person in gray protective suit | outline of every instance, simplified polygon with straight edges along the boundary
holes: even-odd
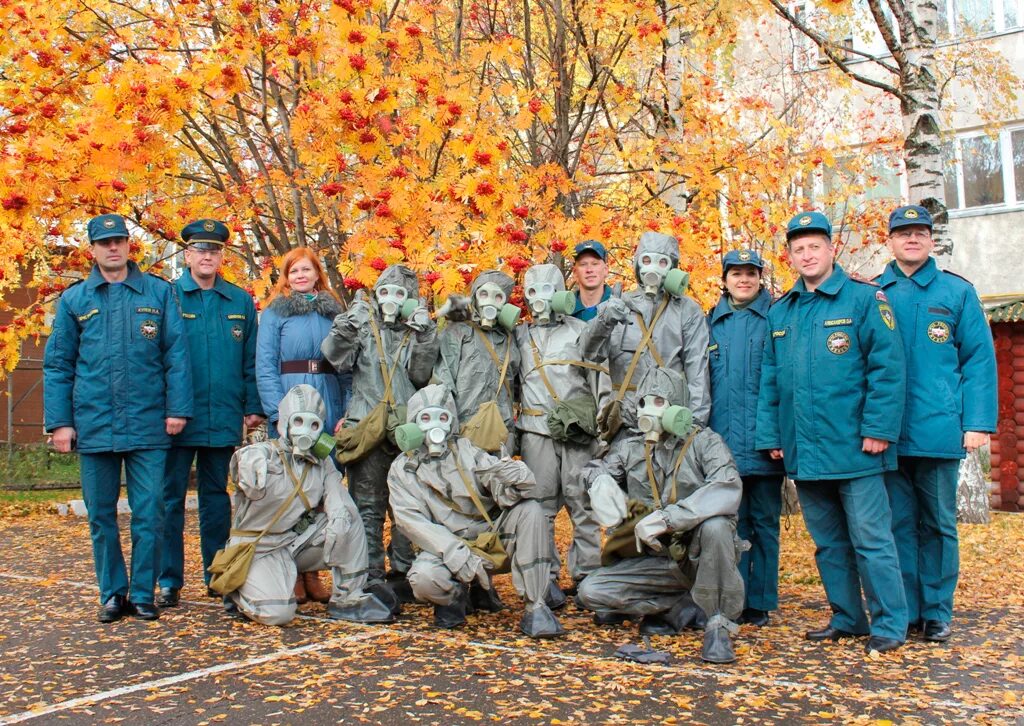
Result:
[[[591,322],[596,334],[589,337],[582,353],[588,359],[609,364],[614,396],[612,404],[602,410],[601,431],[610,441],[620,427],[631,428],[635,426],[634,414],[637,399],[636,386],[647,370],[656,367],[668,367],[681,374],[686,382],[688,394],[686,402],[698,424],[706,426],[710,412],[710,393],[708,375],[708,353],[709,335],[700,306],[684,294],[688,277],[678,266],[680,259],[677,239],[654,231],[641,234],[634,258],[634,268],[639,284],[637,289],[601,303],[597,318]]]
[[[279,404],[277,427],[281,437],[241,448],[232,457],[229,469],[231,480],[237,483],[233,503],[235,513],[228,546],[256,540],[255,554],[243,585],[225,598],[229,610],[237,610],[250,619],[269,625],[285,625],[294,618],[297,605],[293,591],[297,573],[331,569],[333,577],[332,595],[326,611],[330,617],[359,622],[393,622],[400,606],[392,593],[383,584],[367,589],[367,552],[365,536],[359,514],[332,461],[325,458],[333,441],[317,447],[327,413],[321,395],[311,386],[302,383],[289,390]]]
[[[515,453],[514,438],[513,393],[519,373],[520,353],[513,334],[519,315],[519,308],[508,303],[514,287],[514,280],[502,271],[493,270],[480,273],[472,284],[469,297],[453,295],[438,312],[438,317],[447,317],[448,323],[440,333],[440,355],[434,369],[434,379],[448,388],[454,396],[462,429],[460,433],[488,452],[498,452],[504,446],[505,453]]]
[[[531,638],[550,638],[565,634],[563,629],[545,602],[549,579],[549,525],[543,510],[534,497],[537,482],[524,462],[495,458],[456,433],[460,423],[452,395],[444,385],[432,384],[413,395],[408,404],[407,424],[396,430],[396,438],[404,451],[391,466],[388,481],[395,522],[420,551],[407,575],[417,598],[435,604],[434,621],[438,627],[451,628],[462,624],[473,609],[496,611],[503,607],[490,585],[490,575],[510,571],[515,589],[527,603],[519,628]]]
[[[637,425],[618,439],[604,458],[592,462],[580,472],[596,517],[603,527],[616,527],[605,546],[605,566],[590,574],[581,584],[576,598],[582,606],[595,611],[596,624],[617,624],[628,618],[641,617],[641,634],[675,634],[687,627],[704,627],[703,660],[716,663],[732,662],[735,658],[730,638],[744,604],[744,584],[738,569],[739,553],[745,543],[736,537],[736,517],[742,494],[741,480],[728,447],[717,433],[693,423],[691,411],[680,405],[687,394],[682,376],[668,368],[649,368],[638,385]],[[626,545],[611,553],[613,541]]]
[[[521,456],[537,478],[536,498],[544,508],[551,525],[550,543],[552,562],[548,604],[555,609],[565,604],[565,595],[557,584],[561,564],[553,534],[554,519],[562,506],[567,506],[573,525],[573,539],[568,551],[569,573],[577,583],[600,565],[600,531],[577,475],[579,469],[593,458],[598,450],[596,413],[609,392],[607,376],[601,374],[600,367],[583,359],[582,351],[585,338],[593,333],[593,326],[570,316],[575,306],[575,295],[566,292],[562,271],[551,263],[531,266],[524,275],[524,295],[532,313],[532,321],[516,327],[516,339],[520,352],[521,412],[517,421]]]
[[[419,284],[415,271],[401,265],[391,265],[382,272],[373,289],[373,303],[361,298],[352,302],[346,312],[337,316],[321,346],[323,354],[336,370],[353,374],[352,395],[344,424],[346,428],[355,426],[383,403],[396,424],[404,420],[403,407],[414,392],[429,382],[438,351],[436,327],[419,297]],[[398,451],[387,438],[382,438],[347,465],[349,487],[364,523],[369,550],[370,580],[376,582],[385,579],[385,555],[383,543],[384,520],[388,507],[387,472]],[[392,528],[390,545],[387,552],[391,567],[387,580],[402,601],[409,601],[412,596],[405,578],[413,556],[411,546],[401,533]]]

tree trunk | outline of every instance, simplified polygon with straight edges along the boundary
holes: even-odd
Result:
[[[990,522],[989,487],[982,469],[978,453],[976,451],[967,455],[960,465],[957,498],[957,517],[959,522],[978,524],[984,524]]]

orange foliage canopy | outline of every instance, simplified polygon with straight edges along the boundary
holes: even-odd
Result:
[[[798,182],[823,162],[797,130],[802,121],[791,113],[780,117],[770,86],[778,71],[763,68],[760,87],[751,80],[755,67],[731,63],[739,23],[752,11],[746,2],[694,3],[663,12],[656,3],[615,0],[559,4],[357,0],[114,2],[110,0],[16,0],[0,3],[0,41],[6,61],[0,87],[0,298],[7,299],[26,271],[44,304],[11,311],[15,322],[0,328],[0,360],[9,370],[17,362],[20,342],[45,330],[45,305],[90,266],[83,223],[94,214],[117,211],[130,220],[139,255],[157,270],[177,251],[177,230],[196,217],[223,218],[233,233],[229,275],[264,299],[278,258],[294,246],[309,246],[323,259],[336,286],[349,292],[372,283],[386,265],[402,261],[420,271],[424,294],[434,300],[459,290],[480,270],[499,266],[516,275],[539,260],[565,264],[564,251],[587,237],[606,243],[629,286],[631,246],[645,228],[677,235],[696,297],[709,305],[717,296],[720,254],[744,244],[777,258],[775,235],[788,216],[808,203]],[[777,284],[788,282],[781,265]]]

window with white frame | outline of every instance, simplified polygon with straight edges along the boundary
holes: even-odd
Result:
[[[966,210],[984,207],[1017,205],[1024,204],[1024,128],[1002,130],[996,137],[981,133],[961,136],[942,145],[944,180],[947,207],[951,210]]]
[[[939,0],[938,7],[940,16],[937,31],[938,39],[956,38],[1009,30],[1020,27],[1022,15],[1021,0]]]

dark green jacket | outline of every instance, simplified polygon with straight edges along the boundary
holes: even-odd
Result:
[[[190,349],[194,405],[194,415],[180,435],[173,437],[172,445],[195,447],[235,447],[241,443],[243,416],[263,413],[256,385],[255,358],[257,319],[253,300],[248,293],[218,276],[212,290],[202,290],[187,269],[175,284]]]
[[[782,448],[786,472],[795,480],[850,479],[894,469],[905,400],[906,377],[904,351],[891,309],[880,286],[851,279],[838,264],[832,274],[813,292],[807,292],[802,279],[769,309],[757,414],[755,446],[759,450]],[[864,436],[885,440],[894,444],[879,456],[861,451]]]

